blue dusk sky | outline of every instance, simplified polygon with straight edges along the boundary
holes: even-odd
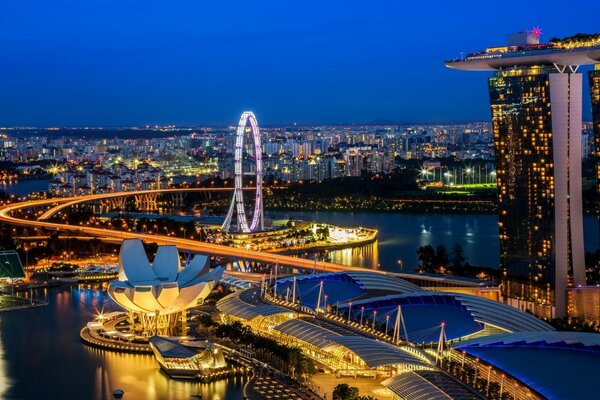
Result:
[[[442,123],[490,120],[486,73],[454,71],[444,67],[443,60],[505,42],[507,34],[540,26],[543,30],[542,40],[584,32],[600,32],[600,1],[588,0],[572,3],[561,1],[407,1],[397,0],[293,1],[64,0],[4,0],[0,2],[0,126],[114,126],[156,124],[197,125],[222,125],[235,123],[242,110],[254,110],[262,125],[363,123],[384,120],[400,123]],[[588,91],[584,97],[584,119],[590,119]]]

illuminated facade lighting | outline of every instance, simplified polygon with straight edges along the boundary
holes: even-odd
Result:
[[[230,207],[222,227],[225,232],[230,230],[234,213],[237,213],[237,220],[238,230],[242,232],[247,233],[259,230],[264,230],[263,219],[262,180],[262,152],[259,127],[255,115],[251,112],[247,111],[242,114],[237,129],[234,159],[235,183],[235,188]],[[245,131],[249,121],[254,142],[254,149],[256,164],[256,190],[254,211],[250,225],[248,225],[248,221],[246,216],[243,195],[243,152]]]
[[[586,284],[583,239],[581,172],[582,92],[582,75],[577,72],[579,65],[592,63],[599,52],[595,47],[573,52],[556,49],[550,45],[531,44],[518,51],[496,54],[494,60],[482,60],[477,53],[460,60],[446,61],[447,67],[466,70],[485,70],[496,71],[488,81],[493,124],[494,145],[496,154],[502,282],[502,293],[505,301],[521,309],[527,309],[537,315],[550,318],[566,316],[567,308],[566,289],[570,287]]]

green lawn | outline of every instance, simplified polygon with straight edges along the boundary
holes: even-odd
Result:
[[[4,309],[14,307],[26,305],[30,305],[30,301],[26,299],[18,298],[6,295],[0,295],[0,309]]]

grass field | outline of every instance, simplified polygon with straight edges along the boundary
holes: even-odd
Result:
[[[6,295],[0,295],[0,310],[29,305],[30,301],[26,299],[18,298]]]
[[[433,190],[446,193],[463,194],[467,194],[474,193],[479,191],[483,191],[496,190],[497,188],[496,183],[481,183],[477,184],[469,184],[453,185],[449,185],[444,187],[436,188],[428,188],[428,190]]]

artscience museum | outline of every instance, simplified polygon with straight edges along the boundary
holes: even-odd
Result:
[[[137,239],[124,240],[120,251],[118,264],[119,280],[110,283],[108,293],[115,302],[128,311],[135,332],[148,336],[181,334],[184,329],[185,312],[188,308],[201,304],[210,293],[221,277],[224,268],[220,267],[210,270],[208,255],[197,255],[182,269],[176,246],[159,246],[152,265],[148,260],[141,240]]]

